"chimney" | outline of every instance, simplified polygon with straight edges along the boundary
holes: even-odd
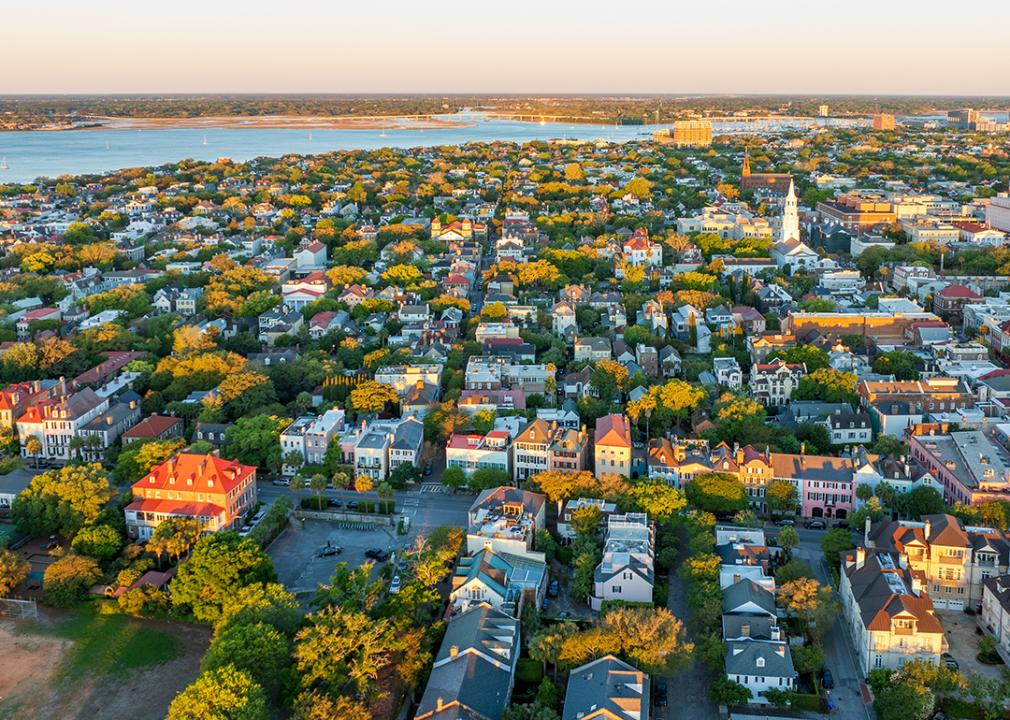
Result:
[[[856,564],[855,566],[857,570],[862,569],[865,564],[866,554],[865,548],[861,547],[856,549]]]
[[[869,536],[872,524],[871,519],[869,515],[867,515],[864,522],[864,546],[871,547]]]
[[[454,658],[458,656],[459,651],[459,647],[456,645],[452,645],[450,648],[450,657]]]
[[[932,531],[931,521],[927,519],[924,522],[924,531],[925,538],[928,542],[932,534],[931,529]]]
[[[920,578],[913,576],[911,580],[911,586],[912,594],[916,596],[920,596],[922,591],[922,582]]]

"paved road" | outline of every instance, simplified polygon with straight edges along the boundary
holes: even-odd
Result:
[[[831,694],[837,710],[831,717],[843,720],[874,720],[875,716],[871,705],[864,705],[859,687],[863,679],[856,663],[856,657],[850,637],[840,621],[836,621],[824,638],[825,656],[825,664],[832,674],[835,682],[835,688]],[[810,565],[819,581],[823,584],[833,582],[820,546],[824,531],[799,529],[800,545],[793,551],[793,556],[803,560]]]

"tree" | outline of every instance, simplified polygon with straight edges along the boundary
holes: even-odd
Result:
[[[279,438],[281,433],[290,421],[276,416],[260,415],[252,417],[241,417],[226,431],[223,455],[231,459],[235,459],[245,464],[252,465],[267,469],[278,469],[281,463]]]
[[[916,380],[920,377],[915,356],[907,352],[895,350],[880,354],[874,361],[872,368],[874,372],[886,375],[894,375],[897,380]]]
[[[879,692],[875,691],[874,708],[880,720],[924,720],[929,717],[934,708],[935,698],[933,694],[928,688],[903,682],[898,683],[882,688]]]
[[[932,487],[920,486],[899,497],[901,508],[908,516],[917,519],[924,515],[938,514],[945,512],[946,508],[941,495]]]
[[[375,481],[370,475],[364,474],[360,474],[355,479],[355,491],[359,493],[371,492],[375,486]]]
[[[297,634],[294,653],[296,667],[304,687],[328,687],[331,694],[339,694],[351,689],[367,694],[373,687],[381,672],[394,662],[396,651],[401,647],[395,626],[389,619],[373,619],[361,612],[350,611],[340,607],[330,606],[308,616],[308,625]]]
[[[856,497],[864,503],[873,497],[873,488],[869,485],[864,483],[858,485],[856,489]]]
[[[270,716],[266,695],[263,690],[249,675],[228,664],[203,673],[172,700],[166,720],[267,720]]]
[[[6,597],[28,577],[31,567],[29,562],[21,560],[15,552],[4,549],[0,551],[0,598]]]
[[[35,462],[35,468],[38,469],[38,458],[43,449],[42,444],[38,437],[32,435],[27,440],[25,444],[25,449],[28,454],[32,456]]]
[[[199,622],[217,622],[240,588],[253,583],[273,582],[276,578],[271,560],[255,543],[247,538],[239,538],[235,532],[219,532],[202,538],[195,545],[189,558],[179,566],[176,576],[170,587],[173,603],[176,607],[190,610]]]
[[[343,720],[372,720],[374,716],[366,704],[358,700],[343,695],[335,697],[326,696],[312,691],[302,691],[295,702],[293,720],[332,720],[336,718]]]
[[[263,622],[247,624],[232,624],[221,631],[214,639],[201,664],[201,671],[206,672],[232,664],[238,670],[245,672],[257,683],[270,693],[278,689],[283,680],[284,671],[290,661],[290,643],[287,637],[277,629]]]
[[[457,489],[463,487],[466,483],[466,474],[460,467],[447,467],[442,474],[442,483],[447,487]]]
[[[74,554],[67,554],[57,559],[46,568],[43,580],[43,602],[53,607],[69,607],[84,598],[85,592],[101,578],[101,572],[96,561],[91,558]]]
[[[624,392],[628,377],[628,370],[622,365],[612,360],[602,360],[597,362],[590,379],[592,386],[604,404],[609,404],[617,393]]]
[[[277,396],[271,379],[262,373],[251,371],[243,371],[226,376],[218,386],[218,399],[229,418],[238,418],[257,408],[261,408],[277,401]]]
[[[472,417],[472,421],[474,432],[485,435],[492,430],[494,425],[496,414],[494,408],[485,408],[474,413]]]
[[[779,358],[790,364],[804,364],[808,373],[829,366],[829,359],[827,354],[817,346],[811,345],[796,345],[785,349],[776,351],[768,356],[768,361]]]
[[[688,502],[695,508],[719,515],[730,515],[747,507],[748,503],[746,491],[743,485],[735,475],[720,473],[707,473],[698,475],[686,485],[685,492]]]
[[[572,511],[569,526],[577,535],[583,535],[595,538],[599,531],[600,523],[602,519],[602,511],[597,505],[587,505],[585,506],[576,508]]]
[[[792,527],[783,527],[778,536],[778,545],[783,548],[788,555],[800,542],[800,538],[797,530]]]
[[[370,413],[377,413],[383,410],[387,404],[394,404],[398,402],[399,398],[394,388],[388,385],[369,380],[358,385],[351,391],[350,398],[351,405],[357,412]]]
[[[296,598],[280,583],[253,583],[242,587],[236,591],[230,603],[224,606],[214,630],[219,633],[229,626],[247,624],[264,623],[279,630],[287,636],[292,636],[301,625],[303,612]]]
[[[648,514],[649,518],[658,522],[664,522],[672,519],[679,514],[688,503],[683,492],[663,482],[653,481],[649,482],[640,482],[631,486],[630,497],[636,508]]]
[[[17,524],[20,533],[35,536],[59,533],[71,539],[83,527],[95,521],[108,501],[116,495],[115,490],[110,486],[105,471],[99,463],[70,466],[36,475],[25,490],[18,494],[12,505],[11,516]]]
[[[794,665],[797,671],[804,673],[812,673],[817,671],[824,665],[824,650],[820,645],[814,644],[809,644],[800,646],[793,646],[791,650]]]
[[[841,553],[854,547],[851,533],[848,529],[838,528],[833,528],[826,533],[822,539],[821,545],[827,565],[836,572],[839,566]]]
[[[327,477],[320,473],[316,473],[309,478],[308,485],[310,491],[315,494],[317,502],[317,508],[321,508],[321,498],[322,494],[327,488],[329,483]]]
[[[855,388],[858,379],[855,374],[843,372],[830,368],[821,368],[801,379],[792,395],[793,400],[809,400],[839,403],[848,403],[854,405],[856,401]]]
[[[795,513],[798,508],[798,493],[795,486],[791,482],[784,480],[774,480],[767,484],[765,495],[769,510],[773,514],[780,514]]]
[[[710,690],[712,698],[715,702],[722,705],[731,706],[744,705],[748,703],[752,696],[752,692],[746,687],[741,684],[731,680],[724,675],[720,675],[712,681]]]
[[[169,517],[158,524],[149,543],[149,547],[160,555],[162,552],[179,560],[191,550],[199,540],[204,528],[203,524],[195,518],[177,517]]]
[[[116,465],[113,471],[113,479],[118,485],[131,484],[147,474],[153,466],[164,461],[178,453],[185,445],[185,441],[181,439],[171,440],[153,440],[136,442],[131,444],[120,452],[116,460]]]
[[[72,547],[75,552],[100,560],[111,559],[117,555],[123,544],[123,540],[119,532],[108,524],[98,524],[84,527],[74,538],[72,542]]]
[[[798,578],[779,587],[777,601],[788,611],[795,613],[807,633],[817,638],[826,633],[840,612],[840,606],[833,596],[830,588],[821,586],[819,582],[812,578]]]

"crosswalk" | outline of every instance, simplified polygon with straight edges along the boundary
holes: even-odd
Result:
[[[444,486],[439,483],[422,483],[420,487],[420,493],[444,493],[445,489]]]

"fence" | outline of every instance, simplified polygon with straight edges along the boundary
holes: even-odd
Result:
[[[369,529],[377,527],[390,526],[394,524],[393,516],[385,515],[345,512],[332,512],[297,509],[294,514],[296,518],[319,520],[341,524],[341,526],[356,529]]]
[[[0,599],[0,617],[5,617],[19,619],[37,619],[38,615],[37,604],[35,600],[28,600],[7,598],[5,599]]]

